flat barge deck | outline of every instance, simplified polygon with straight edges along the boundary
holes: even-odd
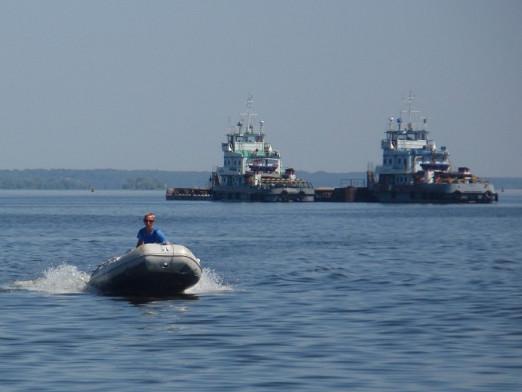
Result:
[[[389,192],[390,196],[390,201],[382,201],[380,198],[381,194],[379,190],[371,189],[367,187],[346,186],[344,187],[319,187],[314,190],[314,202],[384,202],[409,203],[490,203],[498,200],[498,194],[485,195],[480,193],[469,193],[469,194],[457,192],[450,194],[446,192],[435,193],[431,188],[429,192],[422,192],[417,188],[400,193]],[[218,201],[224,200],[221,194],[214,195],[210,188],[188,188],[168,188],[166,194],[166,200]],[[247,201],[264,201],[252,199]]]
[[[314,192],[314,199],[311,201],[320,202],[368,202],[375,201],[366,187],[360,187],[349,186],[340,188],[326,187],[316,188]],[[196,188],[184,187],[168,188],[166,192],[166,200],[180,200],[203,201],[220,201],[225,199],[219,194],[214,194],[210,188],[194,187]],[[251,201],[263,201],[261,200],[248,200]]]
[[[167,189],[166,194],[166,200],[196,200],[200,201],[207,200],[211,200],[212,198],[211,190],[209,188],[197,187],[192,188],[188,187],[173,187]]]

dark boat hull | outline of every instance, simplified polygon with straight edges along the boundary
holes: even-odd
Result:
[[[376,201],[386,203],[491,203],[498,200],[498,195],[491,184],[487,183],[474,183],[472,184],[424,184],[395,186],[389,185],[388,186],[380,184],[372,189],[372,194]]]
[[[98,267],[92,274],[89,285],[104,294],[114,295],[135,296],[162,297],[180,294],[197,283],[201,277],[202,271],[199,261],[188,249],[180,245],[145,244],[120,257],[109,260]]]
[[[295,187],[285,186],[265,186],[261,187],[251,186],[213,186],[212,193],[213,200],[226,201],[242,201],[265,202],[314,202],[314,188],[310,186]]]

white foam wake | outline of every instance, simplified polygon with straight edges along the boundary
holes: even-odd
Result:
[[[233,291],[232,286],[228,285],[223,282],[223,278],[217,273],[213,270],[208,268],[203,268],[203,272],[201,277],[198,283],[194,286],[184,291],[187,294],[202,294],[207,293],[226,292]]]
[[[21,281],[16,281],[12,284],[12,288],[56,294],[71,294],[84,292],[90,279],[90,274],[79,270],[76,266],[65,264],[49,268],[43,272],[43,276],[32,280]],[[197,294],[227,292],[233,291],[232,286],[225,284],[222,277],[212,269],[204,268],[199,283],[184,292],[188,294]]]
[[[70,294],[83,292],[90,278],[90,274],[80,271],[76,266],[65,264],[63,264],[56,267],[52,267],[44,271],[44,275],[42,277],[32,280],[14,282],[14,287],[32,291],[37,291],[55,294]]]

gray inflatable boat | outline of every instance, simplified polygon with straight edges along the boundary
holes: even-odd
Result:
[[[186,246],[174,244],[144,244],[132,250],[125,255],[112,258],[96,268],[90,277],[89,285],[104,294],[131,296],[164,297],[179,294],[196,284],[200,279],[202,272],[200,262]]]

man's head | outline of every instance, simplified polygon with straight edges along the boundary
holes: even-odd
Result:
[[[155,219],[155,217],[154,213],[150,212],[146,213],[148,214],[145,214],[143,219],[144,223],[147,227],[152,227],[154,223]]]

